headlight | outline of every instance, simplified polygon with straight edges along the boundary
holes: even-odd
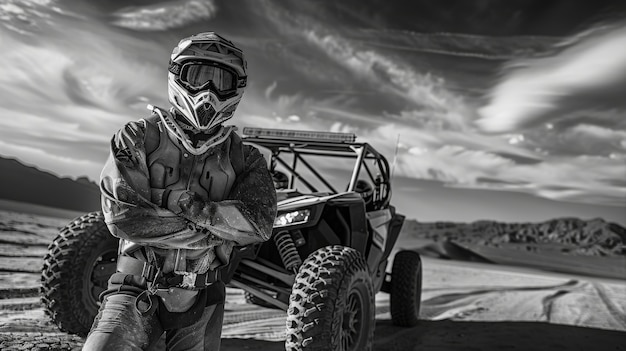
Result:
[[[278,214],[274,222],[274,227],[282,227],[292,225],[300,224],[308,222],[310,215],[311,211],[308,209],[303,209],[296,211]]]

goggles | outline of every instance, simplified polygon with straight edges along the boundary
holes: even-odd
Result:
[[[171,63],[169,71],[178,75],[178,78],[189,91],[194,92],[209,89],[216,93],[221,97],[227,97],[236,93],[238,87],[244,87],[246,82],[245,76],[240,80],[234,69],[219,63],[212,61],[188,61],[181,64]]]

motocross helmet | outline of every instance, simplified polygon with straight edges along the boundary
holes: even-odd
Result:
[[[169,64],[168,85],[168,97],[175,110],[174,117],[178,125],[184,129],[199,132],[211,133],[218,130],[222,123],[231,118],[242,96],[247,83],[247,64],[242,51],[230,41],[213,32],[204,32],[182,39],[173,50]]]

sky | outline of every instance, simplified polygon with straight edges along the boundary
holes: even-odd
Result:
[[[147,117],[146,103],[167,107],[167,64],[171,50],[182,37],[211,29],[229,38],[245,51],[249,67],[248,87],[231,123],[242,126],[351,132],[380,150],[394,165],[394,203],[407,217],[425,221],[439,220],[462,221],[489,219],[508,221],[535,221],[564,216],[603,218],[626,225],[626,57],[626,4],[619,1],[513,0],[437,1],[380,1],[178,0],[170,1],[0,0],[0,154],[61,176],[86,176],[97,182],[113,133],[128,121]]]

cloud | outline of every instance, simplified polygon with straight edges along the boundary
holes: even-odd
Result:
[[[265,89],[264,93],[264,97],[268,100],[270,99],[272,94],[278,85],[276,81],[274,81]]]
[[[11,31],[24,35],[29,36],[42,31],[42,29],[51,24],[51,13],[59,13],[68,14],[57,6],[57,1],[53,0],[3,0],[0,6],[0,25]]]
[[[385,124],[369,131],[359,130],[358,140],[368,142],[373,145],[393,162],[397,137],[400,135],[395,171],[396,176],[439,181],[450,187],[477,188],[482,189],[516,191],[561,201],[618,206],[623,205],[626,198],[626,187],[623,181],[626,171],[626,155],[622,153],[606,157],[573,155],[565,156],[544,155],[526,150],[523,146],[509,144],[506,136],[485,136],[449,131],[432,131],[408,128],[401,125]],[[337,125],[337,131],[350,131],[341,126]],[[593,128],[594,133],[602,134],[607,132]]]
[[[70,110],[75,104],[97,106],[106,109],[126,109],[130,103],[141,96],[154,96],[165,92],[166,84],[163,80],[165,66],[161,67],[154,63],[157,59],[151,58],[157,51],[154,44],[150,45],[139,40],[132,40],[120,35],[110,35],[110,41],[105,41],[88,32],[71,40],[65,38],[66,33],[50,30],[45,41],[41,43],[16,39],[9,35],[3,37],[3,44],[12,49],[0,52],[0,63],[3,68],[3,73],[0,77],[0,99],[5,107],[12,106],[17,110],[37,111],[44,114],[56,105],[66,105]],[[145,57],[139,59],[127,54],[129,48],[140,51]],[[79,22],[74,24],[78,32],[85,23]],[[58,118],[64,118],[62,112]],[[98,26],[93,22],[90,26]]]
[[[626,82],[626,22],[595,27],[558,44],[551,52],[542,57],[512,62],[499,83],[494,87],[488,104],[478,111],[482,117],[475,122],[483,131],[491,133],[511,133],[501,135],[511,141],[513,147],[535,152],[543,162],[535,163],[516,162],[514,166],[497,169],[495,177],[479,178],[477,186],[486,185],[496,188],[526,192],[538,196],[560,201],[621,206],[626,203],[626,187],[623,182],[626,172],[626,125],[623,117],[626,109],[623,94]]]
[[[386,115],[386,123],[393,123],[377,130],[384,135],[390,133],[386,137],[395,139],[398,134],[405,143],[423,148],[434,149],[449,145],[456,145],[469,150],[484,151],[518,163],[537,163],[545,161],[542,154],[528,149],[525,145],[510,144],[510,135],[485,135],[471,131],[463,131],[451,130],[443,127],[440,120],[429,118],[413,111],[403,111],[398,115]]]
[[[482,151],[469,150],[456,146],[444,146],[433,150],[413,148],[398,158],[398,175],[441,181],[452,187],[482,188],[523,192],[555,200],[584,203],[591,203],[616,206],[623,206],[626,198],[626,186],[616,186],[618,181],[626,174],[626,157],[621,157],[621,164],[610,158],[598,157],[573,157],[532,164],[519,164],[505,157]]]
[[[492,177],[498,175],[499,170],[515,166],[514,162],[508,159],[485,151],[469,150],[457,145],[445,145],[434,149],[426,149],[413,147],[399,157],[397,162],[398,174],[415,178],[436,180],[448,183],[461,184],[477,184],[478,177]]]
[[[610,157],[588,156],[555,158],[551,162],[528,166],[523,165],[510,169],[504,169],[500,176],[505,179],[512,176],[528,180],[531,185],[516,189],[554,200],[619,206],[623,206],[626,199],[626,186],[615,186],[626,174],[626,157],[622,156],[619,161]]]
[[[619,130],[586,124],[581,124],[572,127],[560,132],[558,136],[554,136],[548,140],[542,137],[544,143],[543,147],[550,151],[553,155],[579,155],[602,156],[606,157],[616,153],[621,153],[626,154],[626,148],[623,143],[626,143],[626,130]]]
[[[360,141],[369,142],[393,162],[398,134],[400,136],[395,173],[407,177],[442,181],[449,187],[456,186],[514,190],[569,201],[616,201],[623,188],[620,175],[626,141],[618,126],[623,119],[618,110],[610,112],[569,114],[567,120],[551,121],[553,128],[520,133],[486,135],[467,125],[474,117],[474,101],[449,88],[453,84],[472,85],[480,78],[475,66],[451,67],[450,82],[430,71],[430,61],[419,52],[406,53],[413,42],[452,52],[456,46],[447,37],[409,34],[396,42],[405,48],[393,49],[377,45],[395,34],[350,28],[327,12],[325,18],[317,11],[318,3],[308,1],[304,7],[279,3],[261,2],[240,10],[255,21],[243,21],[253,29],[248,31],[237,23],[224,24],[224,30],[238,34],[251,58],[250,84],[232,122],[239,126],[354,132]],[[3,45],[12,49],[0,52],[0,63],[4,68],[0,80],[0,115],[11,117],[0,119],[0,153],[16,157],[62,174],[86,174],[95,180],[107,154],[109,137],[126,121],[146,117],[145,103],[151,103],[166,107],[166,58],[175,42],[166,43],[176,31],[141,33],[116,28],[95,18],[69,16],[45,32],[40,41],[26,41],[2,34]],[[127,8],[115,13],[115,25],[142,31],[162,31],[201,19],[218,19],[215,2],[171,1],[143,7]],[[533,61],[526,68],[540,77],[543,61]],[[218,11],[229,19],[235,6],[225,5]],[[481,51],[484,43],[477,43],[471,50]],[[599,158],[577,158],[582,152]],[[484,50],[499,51],[499,44]],[[570,173],[578,176],[563,181]],[[574,48],[573,43],[558,52]],[[246,12],[255,10],[253,18]],[[454,82],[456,72],[462,76]],[[319,163],[321,167],[336,166]]]
[[[421,71],[398,55],[387,54],[374,44],[380,39],[374,36],[364,41],[362,37],[355,41],[350,38],[355,29],[334,23],[332,18],[318,18],[316,10],[306,13],[290,11],[271,2],[265,2],[263,8],[267,16],[278,29],[285,42],[298,43],[298,47],[289,46],[289,50],[285,50],[294,66],[315,80],[323,79],[337,90],[364,91],[376,93],[377,104],[369,100],[368,108],[373,109],[388,106],[395,114],[399,106],[409,104],[416,110],[420,110],[436,119],[441,119],[447,128],[465,129],[473,115],[473,110],[461,96],[449,91],[443,78],[426,71]],[[362,35],[362,31],[356,30],[357,34]]]
[[[171,1],[143,7],[136,8],[136,7],[122,9],[114,14],[117,19],[112,23],[118,26],[143,31],[161,31],[173,28],[181,27],[190,23],[213,18],[217,12],[217,6],[214,1],[208,0],[184,0],[180,1]]]
[[[443,78],[417,71],[397,58],[391,58],[370,49],[362,49],[336,34],[326,34],[320,29],[313,29],[305,32],[303,36],[318,47],[337,63],[345,67],[361,78],[369,82],[371,86],[383,92],[392,94],[405,99],[422,109],[422,114],[429,114],[445,123],[449,128],[464,129],[471,111],[460,96],[450,93],[445,87]]]
[[[571,128],[571,132],[576,135],[582,137],[589,139],[605,140],[609,141],[613,141],[626,140],[626,131],[622,130],[617,130],[598,126],[592,125],[581,124]]]
[[[575,109],[585,109],[626,108],[623,92],[626,86],[626,21],[592,29],[575,37],[556,48],[554,55],[515,62],[492,91],[490,102],[479,111],[481,118],[475,122],[483,130],[489,132],[506,132],[530,127],[562,118],[568,112]]]
[[[423,33],[406,30],[400,30],[387,27],[372,29],[362,29],[355,32],[355,39],[370,38],[374,37],[379,39],[375,42],[368,40],[373,46],[408,52],[431,53],[449,56],[455,56],[500,61],[500,60],[517,58],[545,52],[551,45],[556,43],[556,38],[541,36],[492,36],[462,33],[432,32]]]
[[[318,103],[311,107],[314,111],[320,112],[324,117],[320,117],[333,120],[337,120],[354,123],[361,127],[369,127],[376,126],[388,123],[389,122],[382,119],[377,116],[354,112],[344,108],[336,108],[331,106],[327,106],[327,104]]]
[[[103,163],[108,150],[108,142],[113,133],[127,121],[145,117],[149,113],[145,110],[146,98],[157,105],[166,90],[165,74],[166,66],[160,67],[154,61],[169,54],[165,49],[159,55],[159,45],[154,42],[150,43],[107,30],[96,21],[87,21],[81,18],[65,18],[65,28],[51,27],[46,31],[45,40],[24,40],[18,35],[2,30],[2,45],[12,49],[0,51],[0,65],[4,68],[0,80],[0,135],[0,153],[7,156],[13,156],[30,163],[40,164],[45,168],[64,175],[76,172],[96,180],[100,170],[91,163],[85,168],[81,160],[99,159]],[[68,40],[67,27],[80,34]],[[91,33],[100,27],[101,34]],[[105,32],[107,40],[101,38]],[[50,160],[64,160],[56,163]],[[36,147],[43,152],[35,152]]]
[[[47,116],[39,116],[19,111],[9,110],[0,107],[0,113],[4,116],[11,116],[11,118],[4,118],[0,120],[0,135],[3,135],[3,139],[11,138],[18,130],[21,135],[17,137],[26,140],[30,138],[48,137],[52,136],[59,141],[95,141],[100,142],[107,141],[109,137],[103,136],[100,128],[87,123],[80,123],[78,118],[73,121],[51,121]]]

